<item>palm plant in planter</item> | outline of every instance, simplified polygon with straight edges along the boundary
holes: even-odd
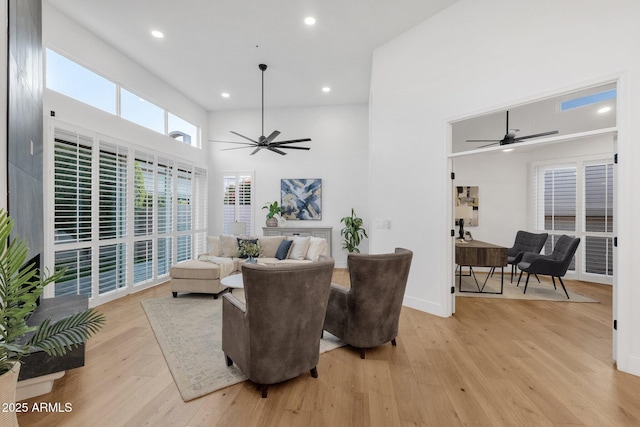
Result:
[[[275,218],[275,215],[279,215],[284,212],[283,208],[278,203],[278,201],[274,201],[272,204],[266,203],[262,209],[268,209],[266,224],[269,227],[276,227],[278,224],[277,218]]]
[[[362,226],[364,221],[356,215],[353,208],[351,210],[351,216],[344,217],[339,221],[345,225],[341,232],[341,236],[344,237],[343,244],[343,248],[350,252],[360,253],[358,247],[364,237],[368,237],[365,230]]]
[[[33,265],[25,266],[28,250],[26,242],[18,237],[8,242],[13,226],[13,222],[4,210],[0,209],[0,376],[15,369],[15,365],[32,351],[41,350],[49,355],[58,356],[78,347],[101,328],[105,320],[104,315],[90,309],[74,314],[55,322],[48,318],[39,325],[27,326],[27,319],[36,308],[38,299],[47,285],[61,278],[64,271],[58,271],[49,276],[35,269]]]

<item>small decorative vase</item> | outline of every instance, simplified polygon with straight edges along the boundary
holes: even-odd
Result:
[[[17,419],[17,412],[15,408],[15,402],[16,390],[20,368],[20,362],[16,362],[11,370],[0,376],[0,402],[8,406],[6,411],[2,410],[0,413],[0,426],[7,427],[16,427],[19,425]]]
[[[256,258],[252,256],[248,256],[247,260],[246,261],[247,263],[256,264],[257,262]]]
[[[274,217],[270,218],[267,218],[266,221],[266,226],[269,227],[277,227],[278,225],[278,219]]]

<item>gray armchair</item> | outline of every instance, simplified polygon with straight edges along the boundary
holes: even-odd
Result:
[[[316,379],[320,339],[328,300],[334,262],[332,258],[321,256],[317,262],[305,264],[290,264],[278,266],[264,266],[253,264],[243,264],[242,271],[246,304],[231,294],[225,294],[223,302],[222,346],[228,367],[234,362],[262,391],[262,398],[267,397],[268,385],[295,378],[307,370]]]
[[[516,266],[522,259],[524,253],[529,252],[539,254],[543,247],[548,237],[548,233],[532,233],[520,230],[516,235],[514,245],[507,250],[507,261],[510,266],[511,264],[511,282],[513,282],[513,276],[516,270]]]
[[[401,308],[413,254],[409,249],[396,248],[395,253],[370,255],[362,254],[348,254],[348,268],[352,287],[346,288],[332,282],[324,329],[350,345],[360,349],[360,355],[364,360],[366,349],[378,346],[390,341],[395,346]]]
[[[580,238],[573,238],[567,235],[561,235],[555,243],[553,252],[549,255],[544,255],[533,253],[525,253],[517,266],[521,271],[518,281],[519,284],[523,272],[527,272],[527,276],[524,289],[524,294],[526,292],[530,274],[538,274],[551,276],[553,282],[554,288],[556,288],[555,277],[558,278],[567,297],[569,299],[568,293],[562,280],[562,276],[566,274],[568,268],[580,242]]]

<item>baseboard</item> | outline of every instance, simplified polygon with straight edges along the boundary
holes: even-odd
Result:
[[[51,392],[55,380],[65,376],[65,371],[58,372],[25,380],[19,381],[16,388],[16,401],[20,401],[45,394]]]

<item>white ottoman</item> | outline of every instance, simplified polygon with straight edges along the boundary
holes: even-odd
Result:
[[[177,297],[178,292],[202,293],[213,294],[215,300],[222,293],[229,289],[221,285],[220,280],[220,269],[218,265],[212,263],[196,260],[189,260],[173,265],[170,269],[171,280],[170,285],[173,297]]]

